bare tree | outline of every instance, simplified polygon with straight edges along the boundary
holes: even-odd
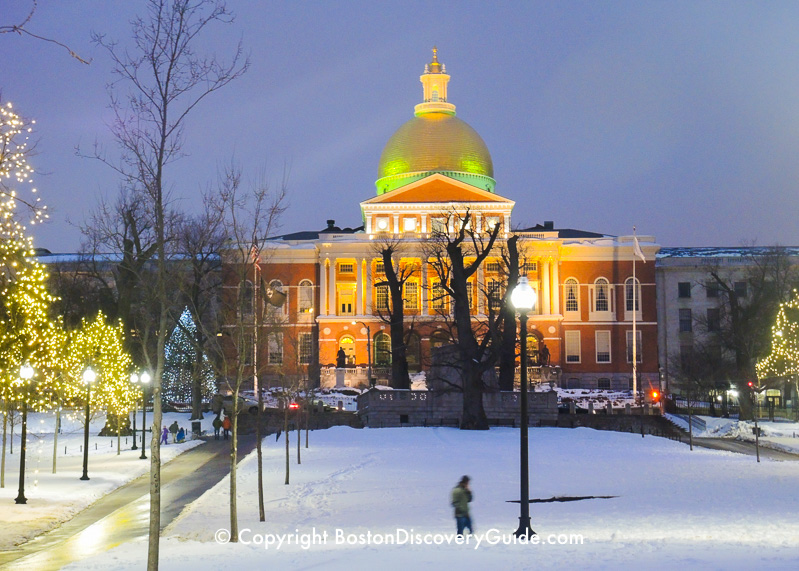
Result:
[[[399,389],[409,389],[410,385],[404,317],[404,290],[406,282],[420,270],[413,264],[403,263],[401,260],[404,249],[402,239],[395,236],[381,236],[374,242],[373,251],[382,261],[384,269],[384,279],[375,281],[375,286],[388,288],[388,307],[377,307],[377,313],[382,320],[390,325],[392,383],[393,387]]]
[[[485,233],[476,231],[472,222],[472,213],[468,210],[462,213],[449,213],[446,228],[452,228],[452,233],[446,230],[435,232],[426,259],[432,259],[431,265],[445,291],[449,294],[453,303],[453,314],[457,336],[455,343],[458,353],[457,367],[461,373],[463,400],[463,414],[460,429],[473,430],[484,430],[489,428],[483,405],[483,374],[495,365],[496,357],[491,348],[492,335],[483,330],[481,336],[476,333],[472,317],[469,290],[469,280],[493,250],[500,231],[500,224]],[[488,332],[493,327],[496,316],[489,310]]]
[[[164,362],[164,348],[168,330],[169,304],[167,293],[167,217],[169,201],[168,166],[182,155],[186,118],[207,97],[243,74],[249,65],[239,44],[229,63],[223,63],[214,56],[200,56],[196,50],[208,25],[232,22],[232,16],[223,2],[208,0],[148,0],[147,15],[132,22],[133,48],[127,49],[99,34],[92,39],[110,55],[116,80],[110,85],[111,107],[115,116],[111,130],[120,149],[119,161],[108,160],[100,150],[95,149],[95,157],[102,160],[121,174],[125,187],[139,189],[148,199],[148,211],[152,212],[156,261],[155,279],[159,313],[156,327],[155,352],[146,358],[153,366],[153,437],[151,443],[150,515],[148,567],[151,571],[158,568],[160,523],[160,467],[161,463],[158,430],[162,421],[160,388]],[[127,90],[120,97],[118,89]]]
[[[31,9],[25,18],[17,24],[0,25],[0,34],[9,33],[14,33],[20,35],[26,35],[36,39],[54,44],[68,51],[69,55],[84,64],[90,64],[92,60],[87,60],[81,57],[65,44],[59,41],[36,34],[30,31],[27,27],[33,18],[38,5],[37,0],[31,0]]]

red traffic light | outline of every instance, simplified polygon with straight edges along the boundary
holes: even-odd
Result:
[[[750,389],[754,388],[754,383],[751,381],[748,382],[748,386]]]

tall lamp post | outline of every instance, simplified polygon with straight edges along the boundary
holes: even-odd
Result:
[[[142,423],[141,452],[140,459],[148,459],[145,453],[146,449],[145,441],[146,431],[146,415],[147,393],[147,389],[151,379],[149,372],[145,371],[140,375],[140,381],[142,385],[143,398],[142,417]]]
[[[88,454],[89,432],[90,410],[90,397],[91,383],[95,381],[96,377],[96,374],[89,365],[83,373],[82,379],[87,388],[86,393],[85,418],[84,428],[83,473],[80,480],[89,480],[88,471]]]
[[[136,450],[138,449],[136,441],[136,425],[137,403],[137,399],[134,399],[133,424],[132,430],[133,444],[131,450]],[[133,371],[130,376],[130,381],[134,388],[134,390],[138,386],[139,380],[139,375]],[[144,446],[144,442],[142,438],[142,446]]]
[[[358,323],[362,324],[367,330],[367,341],[368,363],[368,383],[371,388],[372,382],[372,361],[371,338],[371,333],[370,326],[362,321],[357,322],[352,320],[352,324],[355,325]]]
[[[23,382],[25,390],[25,397],[23,400],[22,419],[21,442],[20,459],[19,482],[19,493],[15,500],[15,504],[26,504],[27,500],[24,494],[25,476],[26,447],[27,433],[27,401],[29,394],[29,383],[33,376],[34,372],[30,364],[26,362],[20,369],[20,377]]]
[[[511,301],[515,309],[519,312],[520,326],[520,357],[521,361],[520,382],[521,417],[520,436],[520,509],[519,526],[515,533],[516,537],[524,536],[528,538],[535,534],[531,527],[529,511],[528,421],[527,334],[527,325],[528,313],[536,303],[536,291],[529,285],[527,277],[521,276],[511,295]]]

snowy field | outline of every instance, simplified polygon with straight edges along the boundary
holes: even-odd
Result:
[[[784,420],[767,421],[759,420],[758,427],[761,432],[760,445],[775,449],[799,454],[799,422]],[[696,418],[700,419],[706,423],[706,431],[694,431],[694,436],[701,437],[729,438],[751,442],[755,442],[754,427],[754,422],[697,415]],[[688,431],[688,422],[673,415],[667,415],[669,420],[684,430]]]
[[[26,468],[25,495],[28,504],[18,505],[14,501],[18,494],[19,472],[20,429],[18,424],[14,427],[12,455],[10,422],[5,461],[5,487],[0,489],[0,550],[6,549],[51,529],[76,514],[98,499],[149,470],[150,461],[140,459],[141,449],[131,451],[132,437],[121,437],[121,453],[117,456],[117,438],[96,436],[107,422],[104,414],[91,420],[90,428],[88,467],[89,481],[81,481],[83,453],[84,424],[81,417],[71,414],[62,415],[62,432],[58,435],[56,473],[52,474],[55,418],[54,413],[30,413],[28,417],[28,443],[26,455]],[[202,439],[161,447],[162,461],[167,462],[186,450],[202,444]],[[164,413],[164,424],[169,425],[175,420],[186,429],[191,429],[190,414],[176,413]],[[137,416],[137,444],[141,447],[141,410]],[[203,422],[203,429],[213,431],[211,424],[214,415],[207,415]],[[153,416],[148,412],[148,426]]]
[[[161,544],[161,570],[277,568],[282,569],[458,569],[589,568],[696,569],[795,569],[799,564],[799,499],[795,491],[799,475],[799,462],[756,462],[753,457],[700,449],[690,452],[687,445],[659,438],[584,429],[532,429],[530,435],[530,489],[532,499],[565,496],[615,496],[607,499],[531,504],[532,523],[542,545],[503,544],[518,524],[519,505],[507,501],[518,497],[518,430],[499,428],[484,432],[464,432],[446,428],[355,429],[339,427],[311,433],[311,449],[302,448],[302,465],[296,465],[296,448],[292,439],[291,485],[284,485],[284,442],[266,438],[265,461],[266,523],[258,523],[255,454],[243,459],[239,474],[240,544],[216,543],[215,534],[224,539],[228,523],[227,479],[190,506],[165,532]],[[464,473],[472,476],[474,534],[467,544],[454,544],[454,523],[449,502],[450,489]],[[78,570],[139,569],[145,566],[146,544],[133,542],[71,567]]]

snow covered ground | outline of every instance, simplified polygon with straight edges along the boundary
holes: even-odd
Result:
[[[274,568],[283,569],[413,569],[627,568],[795,569],[799,563],[799,498],[795,492],[799,462],[756,462],[750,456],[700,449],[691,452],[686,445],[660,438],[585,429],[532,429],[530,435],[530,489],[532,498],[563,496],[615,496],[607,499],[531,504],[532,524],[542,545],[505,544],[518,524],[519,505],[507,501],[518,497],[519,431],[502,428],[470,433],[447,428],[356,429],[338,427],[311,433],[311,449],[302,448],[302,465],[297,465],[292,439],[291,485],[284,485],[284,442],[267,437],[264,456],[266,523],[258,522],[255,455],[244,458],[239,470],[240,543],[217,543],[215,537],[226,540],[229,483],[225,479],[194,503],[165,532],[161,544],[161,570]],[[464,473],[470,475],[475,496],[472,508],[476,534],[465,544],[454,543],[454,523],[449,502],[450,489]],[[132,542],[71,567],[75,569],[142,569],[146,556],[146,545]]]
[[[13,501],[18,496],[20,435],[19,425],[14,426],[13,451],[11,455],[11,438],[7,442],[5,465],[5,487],[0,489],[0,551],[47,531],[73,516],[98,499],[149,470],[150,461],[140,459],[141,449],[131,451],[132,437],[121,437],[121,454],[117,455],[117,438],[96,436],[107,422],[104,415],[94,418],[90,424],[88,467],[89,481],[81,481],[83,452],[84,424],[79,415],[62,414],[62,433],[57,436],[57,474],[52,474],[55,415],[51,413],[30,413],[28,417],[28,443],[26,455],[26,468],[25,495],[28,504],[18,505]],[[202,439],[162,447],[162,461],[167,462],[186,450],[203,443]],[[190,430],[189,414],[177,413],[164,413],[164,424],[169,425],[176,420],[183,427]],[[203,429],[212,431],[212,414],[203,419]],[[140,437],[141,411],[139,411],[137,444],[141,446]],[[148,413],[148,425],[153,417]]]

